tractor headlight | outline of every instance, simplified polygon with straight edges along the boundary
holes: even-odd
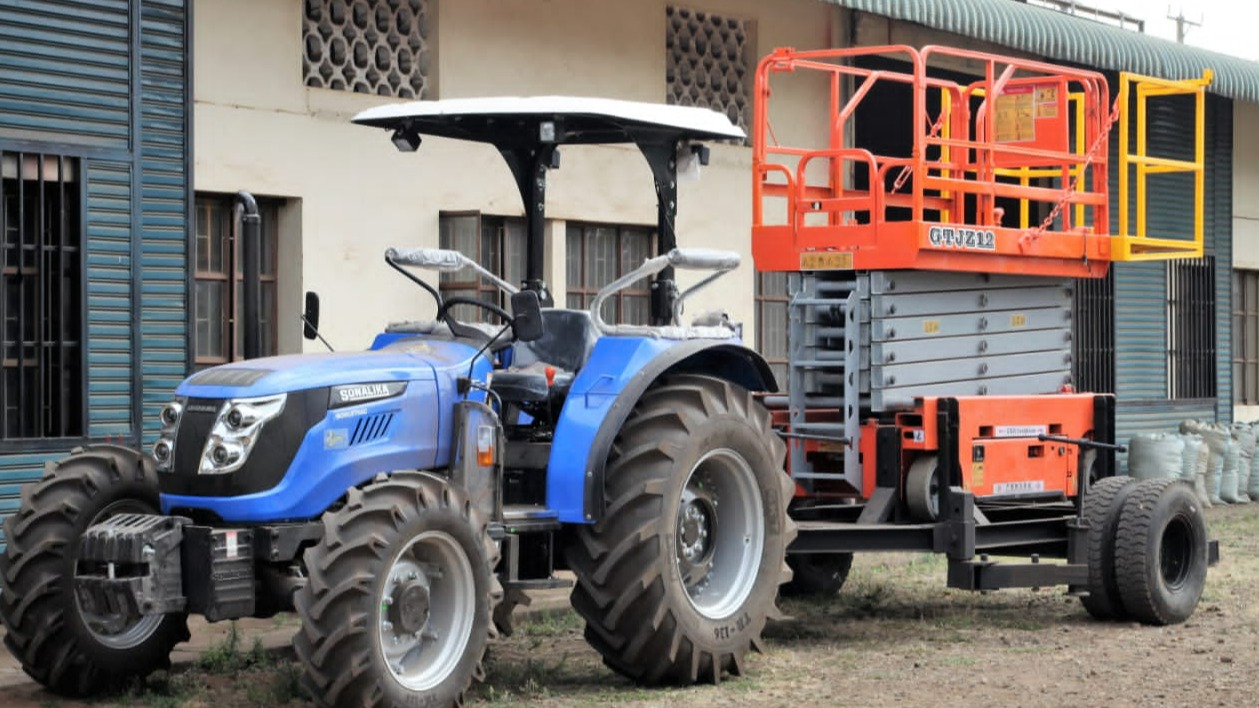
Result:
[[[257,441],[264,425],[282,412],[286,401],[286,395],[257,398],[229,400],[221,408],[204,446],[199,469],[199,474],[224,474],[236,471],[244,464]]]
[[[184,398],[176,397],[163,408],[159,415],[161,426],[158,440],[154,444],[152,454],[156,463],[156,471],[168,473],[172,471],[174,457],[175,445],[179,424],[183,414]]]

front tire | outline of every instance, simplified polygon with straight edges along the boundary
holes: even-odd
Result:
[[[1191,616],[1203,592],[1208,564],[1206,523],[1202,507],[1190,486],[1178,479],[1156,479],[1137,483],[1123,506],[1116,539],[1116,579],[1124,609],[1135,619],[1146,624],[1165,625],[1183,622]]]
[[[567,558],[578,579],[572,594],[573,607],[586,619],[586,638],[612,669],[642,684],[718,682],[724,673],[742,674],[746,651],[759,644],[762,628],[773,609],[778,586],[791,575],[784,562],[785,550],[795,535],[795,526],[786,513],[792,485],[783,468],[785,448],[770,426],[770,415],[746,390],[725,381],[701,376],[677,376],[647,392],[636,406],[613,445],[605,472],[606,514],[596,525],[580,527]]]
[[[489,537],[487,524],[461,491],[442,478],[427,473],[397,472],[364,488],[351,490],[343,507],[324,515],[324,538],[305,553],[309,581],[294,599],[303,626],[294,638],[294,650],[304,666],[303,685],[318,704],[329,706],[459,706],[473,679],[483,679],[482,659],[489,639],[495,634],[491,616],[503,593],[492,569],[498,558],[497,547]]]
[[[30,677],[57,694],[79,697],[116,691],[130,680],[169,666],[169,654],[175,644],[189,639],[185,613],[146,616],[94,615],[82,609],[73,586],[81,537],[89,527],[119,513],[158,514],[159,496],[155,470],[147,457],[131,449],[107,444],[78,450],[59,462],[38,483],[23,487],[21,508],[4,522],[7,546],[0,558],[0,615],[6,628],[5,643]]]

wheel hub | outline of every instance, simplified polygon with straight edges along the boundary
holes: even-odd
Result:
[[[759,570],[759,562],[765,539],[763,504],[753,471],[745,459],[733,450],[720,448],[707,452],[695,465],[682,487],[676,519],[675,557],[678,574],[690,602],[703,616],[713,619],[727,617],[743,603],[755,585]]]
[[[411,580],[395,588],[391,596],[392,600],[389,617],[399,632],[412,635],[424,628],[429,621],[430,593],[427,577],[421,576],[415,580]]]
[[[707,587],[712,565],[718,521],[715,486],[708,479],[696,474],[689,481],[683,492],[677,520],[677,559],[683,582],[689,593],[700,593]]]

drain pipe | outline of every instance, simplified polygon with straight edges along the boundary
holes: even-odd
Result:
[[[236,194],[236,208],[240,220],[241,250],[243,265],[243,300],[241,330],[243,334],[243,355],[245,359],[257,358],[262,355],[261,326],[260,315],[261,305],[260,272],[261,248],[260,239],[261,220],[256,200],[249,192],[242,190]]]

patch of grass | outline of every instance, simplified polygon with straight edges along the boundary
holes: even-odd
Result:
[[[302,668],[295,662],[283,662],[273,666],[271,670],[258,676],[258,680],[249,682],[246,688],[246,697],[251,705],[260,707],[286,704],[294,700],[302,700],[306,695],[301,685]]]
[[[198,664],[199,668],[211,674],[233,674],[243,666],[243,658],[240,652],[240,635],[237,623],[234,619],[229,625],[227,633],[223,640],[205,650],[199,659]]]
[[[530,637],[554,637],[581,630],[584,625],[582,618],[574,611],[570,609],[557,612],[544,612],[533,616],[526,622],[521,624],[518,629],[522,635]]]

